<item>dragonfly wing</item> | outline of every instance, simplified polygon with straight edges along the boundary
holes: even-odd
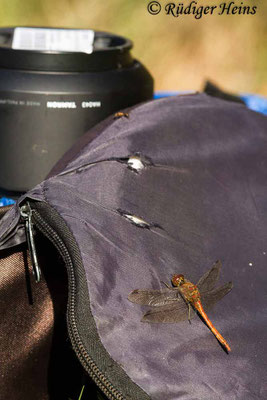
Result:
[[[232,282],[229,282],[224,285],[218,288],[208,292],[201,293],[201,302],[203,306],[204,310],[208,311],[209,310],[220,300],[227,294],[230,292],[233,287],[233,286]]]
[[[133,291],[129,294],[128,299],[132,302],[137,304],[153,306],[162,306],[173,303],[178,301],[183,302],[183,301],[177,289],[173,289],[165,288],[167,289],[155,290],[143,290],[137,289]]]
[[[214,289],[216,283],[219,277],[220,272],[222,265],[220,261],[216,261],[216,262],[211,269],[204,274],[200,279],[197,284],[197,286],[200,292],[206,292]]]
[[[155,323],[176,323],[182,321],[188,320],[189,312],[187,304],[183,300],[171,304],[159,307],[155,307],[149,310],[143,315],[142,322]],[[191,312],[190,319],[196,314],[193,312]]]

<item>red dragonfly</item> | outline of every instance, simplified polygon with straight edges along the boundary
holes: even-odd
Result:
[[[226,350],[230,352],[231,348],[209,319],[204,310],[209,310],[233,288],[233,283],[229,282],[215,289],[215,285],[218,280],[222,264],[218,260],[210,270],[205,273],[200,279],[196,285],[187,280],[182,274],[174,275],[171,280],[173,287],[166,284],[166,288],[159,290],[151,290],[147,289],[143,290],[137,289],[131,292],[128,297],[131,302],[143,305],[147,305],[153,307],[143,315],[142,322],[157,323],[176,323],[188,319],[189,323],[195,313],[191,314],[191,308],[202,318],[211,331]]]

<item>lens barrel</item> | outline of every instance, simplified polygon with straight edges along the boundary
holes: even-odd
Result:
[[[40,28],[1,28],[0,33],[0,186],[2,193],[15,192],[23,193],[43,180],[52,167],[83,133],[112,113],[122,109],[153,98],[153,80],[146,68],[131,56],[132,42],[126,38],[108,33],[84,30]],[[88,37],[92,37],[91,49],[89,43]],[[67,51],[69,43],[72,50]]]

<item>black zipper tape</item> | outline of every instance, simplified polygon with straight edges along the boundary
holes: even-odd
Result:
[[[66,223],[56,210],[46,203],[32,201],[27,203],[31,210],[31,223],[45,236],[50,240],[59,252],[64,261],[68,272],[69,292],[67,312],[68,330],[72,345],[77,356],[83,367],[101,390],[111,400],[149,400],[150,398],[140,387],[133,382],[124,371],[109,355],[101,342],[97,332],[94,319],[91,313],[87,286],[85,274],[78,246]]]

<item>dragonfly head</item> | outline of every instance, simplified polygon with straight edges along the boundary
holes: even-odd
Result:
[[[172,282],[173,286],[177,287],[184,283],[185,279],[184,281],[184,275],[182,274],[176,274],[178,275],[173,275],[171,282]]]

